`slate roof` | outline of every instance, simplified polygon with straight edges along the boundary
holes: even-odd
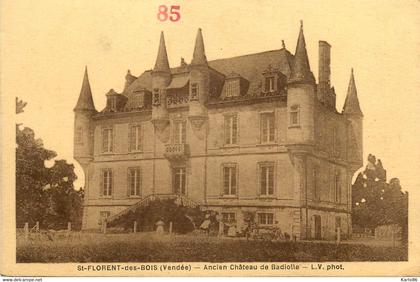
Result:
[[[360,106],[357,94],[357,90],[355,82],[353,68],[351,71],[351,75],[348,87],[348,89],[345,101],[343,108],[343,112],[344,114],[355,115],[363,116]]]
[[[93,101],[91,89],[89,81],[87,67],[85,67],[85,69],[83,81],[82,86],[78,100],[76,105],[74,109],[74,111],[96,111],[95,106]]]
[[[228,76],[232,73],[236,73],[238,74],[249,82],[249,89],[245,96],[255,96],[257,92],[261,89],[262,85],[263,72],[271,65],[272,69],[277,69],[288,78],[290,77],[292,65],[293,65],[294,57],[286,48],[251,54],[228,58],[209,61],[208,62],[209,67],[226,76]],[[152,91],[152,70],[148,70],[139,76],[123,93],[124,95],[129,96],[134,90],[145,89]],[[171,74],[175,75],[189,72],[188,67],[184,66],[184,67],[171,68]]]

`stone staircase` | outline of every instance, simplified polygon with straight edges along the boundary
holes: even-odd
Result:
[[[164,200],[173,199],[179,206],[183,206],[187,207],[192,208],[200,207],[200,205],[196,202],[192,200],[184,195],[172,194],[150,194],[138,202],[134,204],[114,215],[108,217],[106,221],[109,223],[125,215],[131,211],[133,211],[134,212],[137,208],[147,206],[153,201],[158,200]]]

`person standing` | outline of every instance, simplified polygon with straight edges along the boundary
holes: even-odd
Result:
[[[156,232],[159,235],[163,235],[164,233],[164,228],[165,222],[164,224],[163,218],[160,218],[160,220],[156,222],[156,227],[157,225]]]

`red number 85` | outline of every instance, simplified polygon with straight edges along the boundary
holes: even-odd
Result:
[[[180,12],[180,6],[178,5],[171,5],[170,8],[170,15],[168,15],[168,7],[165,5],[160,5],[158,9],[158,12],[157,17],[159,21],[165,21],[169,18],[170,21],[174,22],[179,21],[181,17]]]

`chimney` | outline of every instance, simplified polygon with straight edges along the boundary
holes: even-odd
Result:
[[[320,101],[324,102],[329,99],[327,99],[327,94],[328,96],[331,85],[330,87],[330,76],[331,72],[330,67],[330,54],[331,46],[328,42],[324,41],[319,41],[319,60],[318,83],[318,97]]]

